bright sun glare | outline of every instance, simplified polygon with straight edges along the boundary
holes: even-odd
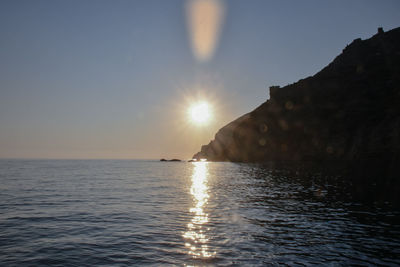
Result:
[[[209,104],[206,102],[200,102],[193,104],[189,109],[189,116],[192,122],[199,125],[205,124],[210,120],[211,116],[211,110]]]

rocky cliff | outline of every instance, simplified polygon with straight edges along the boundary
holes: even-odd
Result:
[[[274,160],[352,160],[378,158],[399,159],[400,151],[400,27],[387,32],[379,29],[377,34],[366,40],[356,39],[344,49],[329,65],[313,76],[284,87],[272,86],[270,90],[270,99],[251,112],[242,116],[220,129],[209,144],[202,146],[201,151],[195,154],[194,158],[206,158],[211,161],[260,162]]]

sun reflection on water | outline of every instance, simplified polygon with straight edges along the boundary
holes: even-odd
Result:
[[[209,198],[207,181],[208,173],[208,169],[207,162],[193,162],[194,168],[192,179],[192,185],[190,191],[194,200],[194,207],[189,210],[193,213],[193,217],[191,221],[187,226],[187,230],[183,236],[186,241],[185,245],[188,249],[188,254],[194,257],[209,258],[216,254],[216,252],[211,252],[208,245],[209,240],[206,234],[206,229],[205,225],[208,221],[208,214],[204,210],[206,204]]]

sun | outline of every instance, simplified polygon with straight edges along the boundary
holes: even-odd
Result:
[[[195,124],[199,125],[203,125],[209,122],[211,118],[211,110],[210,106],[207,102],[203,101],[202,102],[198,102],[191,105],[188,111],[189,117],[191,121]]]

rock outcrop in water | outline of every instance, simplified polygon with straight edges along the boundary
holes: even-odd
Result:
[[[162,162],[180,162],[183,160],[177,159],[172,159],[168,160],[163,158],[159,160]]]
[[[220,129],[209,144],[202,146],[201,151],[193,155],[195,159],[205,158],[212,161],[259,162],[274,160],[354,160],[380,158],[399,161],[400,141],[400,27],[384,33],[380,27],[377,34],[366,40],[356,39],[332,62],[318,73],[295,83],[284,87],[274,86],[270,87],[270,99],[251,112],[242,116]]]

